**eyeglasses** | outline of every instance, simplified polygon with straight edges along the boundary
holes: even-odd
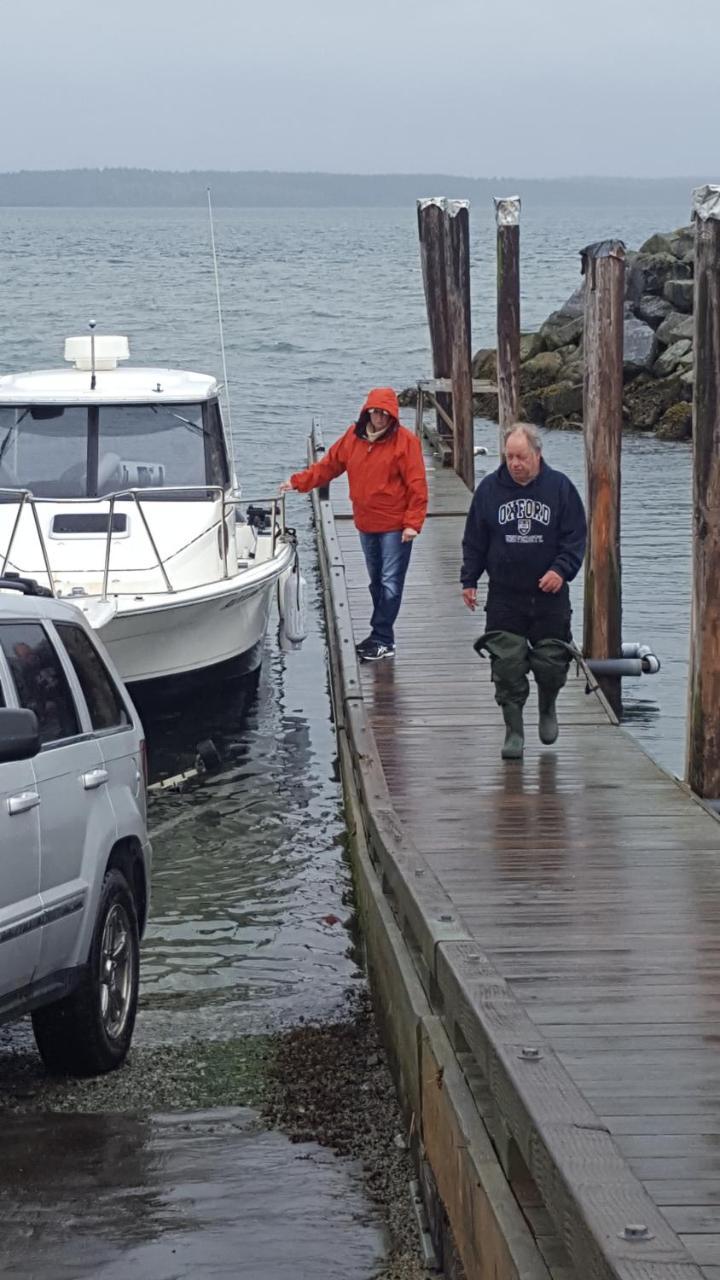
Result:
[[[390,413],[386,410],[379,408],[370,407],[369,413],[374,414],[384,417],[391,417]]]

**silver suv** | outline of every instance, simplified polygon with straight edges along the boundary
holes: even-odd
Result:
[[[44,596],[32,581],[0,579],[0,1023],[31,1013],[36,1042],[47,1068],[58,1073],[93,1074],[120,1066],[130,1047],[138,1001],[139,945],[148,914],[151,852],[146,829],[146,779],[144,735],[139,718],[111,661],[75,605]]]

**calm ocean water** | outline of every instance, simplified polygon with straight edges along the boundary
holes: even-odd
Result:
[[[311,586],[312,628],[302,652],[284,654],[272,628],[258,688],[221,692],[216,705],[169,710],[147,724],[155,765],[191,762],[195,741],[210,734],[221,749],[231,775],[189,794],[153,802],[156,856],[154,917],[145,957],[143,1034],[162,1038],[179,1030],[225,1035],[228,1029],[333,1009],[359,971],[344,928],[349,877],[343,857],[343,825],[307,499],[294,498],[291,508]],[[320,416],[327,440],[351,422],[369,385],[409,386],[430,370],[414,209],[216,210],[237,467],[247,496],[266,497],[289,472],[302,465],[311,416]],[[0,319],[0,372],[59,364],[64,339],[96,319],[99,331],[129,334],[133,360],[219,373],[220,360],[207,220],[203,210],[0,210],[0,262],[4,299]],[[625,686],[628,728],[667,769],[682,772],[689,602],[690,447],[631,435],[623,448],[624,639],[654,643],[663,672]],[[523,328],[535,328],[579,283],[579,250],[591,240],[620,235],[632,249],[653,232],[686,223],[688,209],[672,207],[525,208],[522,227]],[[489,209],[472,211],[473,347],[494,344],[494,221]],[[582,442],[578,435],[547,433],[546,456],[584,486]],[[477,439],[495,450],[496,427],[478,422]]]

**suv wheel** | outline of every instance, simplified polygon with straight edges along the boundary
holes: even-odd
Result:
[[[104,880],[88,964],[79,986],[68,996],[57,1002],[35,1011],[32,1015],[33,1030],[38,1049],[48,1071],[61,1074],[91,1075],[113,1070],[122,1064],[130,1047],[137,1009],[139,981],[139,934],[136,907],[126,879],[118,869],[110,869]]]

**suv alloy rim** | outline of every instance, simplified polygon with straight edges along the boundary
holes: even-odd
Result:
[[[100,959],[101,1014],[104,1030],[110,1039],[118,1039],[123,1033],[132,1002],[133,975],[133,958],[130,921],[122,904],[115,903],[108,914],[103,931]]]

